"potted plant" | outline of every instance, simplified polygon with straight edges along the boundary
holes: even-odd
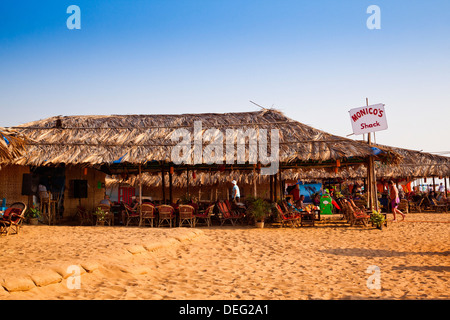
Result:
[[[33,206],[30,207],[27,212],[27,216],[29,224],[33,225],[37,225],[38,224],[38,220],[41,216],[41,213],[39,209],[33,205]]]
[[[263,199],[259,198],[256,198],[251,201],[249,206],[248,211],[254,218],[256,227],[261,228],[265,227],[264,226],[264,220],[267,215],[268,215],[270,208],[270,204]]]
[[[97,217],[96,221],[96,225],[98,225],[103,226],[105,222],[106,214],[106,212],[102,209],[103,208],[97,207],[95,212],[94,213]]]
[[[370,216],[370,220],[369,221],[379,229],[381,230],[382,228],[382,226],[385,222],[385,218],[384,214],[381,213],[381,210],[378,211],[374,209],[373,208],[372,213]]]

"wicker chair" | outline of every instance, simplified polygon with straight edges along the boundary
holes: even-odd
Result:
[[[6,210],[3,216],[0,220],[0,234],[5,234],[6,236],[12,233],[18,234],[21,227],[25,218],[25,214],[27,207],[23,202],[15,202]]]
[[[195,208],[189,205],[180,205],[178,209],[179,209],[179,225],[177,226],[181,227],[185,221],[186,222],[187,222],[190,227],[195,227],[195,218],[194,214],[195,212]]]
[[[81,226],[85,223],[87,223],[89,225],[93,225],[93,218],[92,214],[88,212],[85,208],[81,206],[77,206],[77,212],[78,218],[80,222],[80,226]]]
[[[128,205],[125,203],[123,203],[124,209],[125,207],[126,219],[126,226],[129,226],[130,223],[134,223],[136,225],[140,225],[141,219],[140,214],[136,211],[138,210],[133,209]]]
[[[140,227],[141,225],[145,226],[146,225],[145,222],[148,221],[150,226],[153,227],[153,221],[156,217],[155,211],[156,211],[155,207],[152,205],[147,203],[143,203],[141,207],[141,218],[139,223]]]
[[[172,222],[175,218],[174,209],[172,206],[168,205],[160,205],[157,207],[158,213],[158,227],[161,227],[165,222],[170,227],[172,227]]]

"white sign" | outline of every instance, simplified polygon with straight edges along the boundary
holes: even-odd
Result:
[[[386,116],[384,106],[384,104],[377,104],[373,105],[351,109],[349,112],[352,125],[353,133],[356,135],[372,132],[384,130],[388,128]]]

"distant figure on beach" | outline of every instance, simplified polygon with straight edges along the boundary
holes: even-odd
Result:
[[[240,200],[240,191],[238,186],[236,180],[233,180],[232,182],[233,186],[232,191],[232,200],[236,203],[238,203]]]
[[[444,187],[443,183],[440,183],[438,191],[441,193],[443,193],[445,191],[445,187]]]
[[[392,211],[394,216],[394,220],[392,221],[396,222],[397,221],[396,216],[397,213],[401,215],[402,216],[402,220],[404,220],[405,216],[405,214],[401,212],[398,208],[398,206],[400,202],[399,193],[397,188],[392,180],[390,180],[389,183],[390,189],[389,189],[391,205]]]

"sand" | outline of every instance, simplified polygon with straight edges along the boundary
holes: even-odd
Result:
[[[0,299],[80,299],[84,300],[107,299],[170,299],[289,300],[318,299],[449,299],[450,260],[449,256],[450,214],[409,214],[404,222],[391,223],[382,230],[357,226],[350,227],[335,219],[318,222],[315,227],[258,229],[250,226],[222,226],[191,228],[90,227],[25,225],[20,234],[0,238],[0,244],[3,249],[0,259]],[[70,273],[69,266],[81,272],[79,278]],[[373,280],[375,276],[380,279],[379,288]],[[379,271],[374,273],[371,266],[377,266]]]

